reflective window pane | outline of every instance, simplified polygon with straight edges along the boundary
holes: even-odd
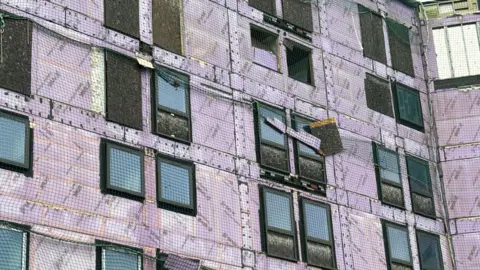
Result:
[[[419,93],[415,91],[406,88],[402,86],[397,85],[397,93],[399,117],[404,120],[416,125],[423,127],[423,121],[420,100]]]
[[[139,256],[136,254],[123,252],[115,250],[104,249],[104,260],[103,262],[104,270],[137,270],[141,269],[141,265],[139,260]]]
[[[417,232],[419,244],[419,252],[422,269],[442,269],[443,262],[439,253],[440,249],[440,245],[439,238],[422,232]]]
[[[0,113],[0,158],[8,162],[12,162],[20,164],[26,164],[25,150],[27,142],[26,139],[26,123],[18,121],[12,120],[14,119],[4,117]]]
[[[188,168],[173,165],[173,164],[165,162],[160,162],[160,175],[161,197],[166,200],[178,203],[185,205],[191,205],[191,189],[190,172]]]
[[[266,192],[265,195],[266,208],[267,220],[267,225],[269,226],[288,231],[292,231],[290,201],[289,197],[270,192]]]
[[[118,149],[114,148],[110,148],[110,158],[109,162],[110,166],[109,171],[110,169],[110,185],[130,191],[141,193],[142,191],[142,161],[139,155]]]
[[[307,236],[327,241],[330,241],[329,225],[328,220],[328,212],[326,208],[315,204],[305,203],[304,206],[306,229]]]
[[[18,231],[0,228],[0,270],[21,270],[24,258],[23,243],[24,233]]]
[[[158,105],[178,111],[183,113],[187,113],[187,102],[186,97],[188,89],[188,77],[179,73],[165,69],[160,69],[157,73]]]
[[[408,176],[409,176],[411,187],[413,192],[422,192],[430,194],[432,193],[430,180],[428,163],[420,162],[413,158],[407,157],[406,161],[407,161]]]
[[[390,250],[391,258],[408,262],[411,262],[409,242],[408,239],[408,232],[406,228],[402,229],[397,227],[387,226],[387,231],[389,248]]]
[[[378,164],[380,168],[380,178],[388,180],[397,183],[401,183],[399,166],[398,162],[398,158],[396,153],[386,150],[378,146],[377,150]]]
[[[297,131],[303,131],[309,133],[309,126],[310,122],[305,119],[303,119],[299,117],[295,117],[295,126]],[[298,142],[298,151],[303,154],[314,155],[318,155],[314,149],[300,142]]]
[[[285,117],[281,114],[275,110],[267,108],[261,106],[259,111],[260,117],[260,123],[261,133],[262,139],[268,141],[281,145],[285,145],[285,135],[281,132],[275,128],[271,127],[266,121],[267,118],[275,118],[279,120],[285,124]]]

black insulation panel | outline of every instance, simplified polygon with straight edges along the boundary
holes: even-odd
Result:
[[[180,0],[152,0],[153,40],[154,44],[164,49],[180,55],[182,55],[182,20],[181,16],[182,10],[182,5]]]
[[[248,2],[250,6],[251,6],[259,10],[271,15],[275,16],[276,14],[275,5],[276,7],[275,0],[249,0]]]
[[[383,27],[383,20],[379,15],[372,11],[358,4],[359,18],[360,16],[361,37],[364,55],[365,56],[373,60],[386,64],[386,53],[384,36]]]
[[[391,93],[388,81],[382,79],[367,73],[365,81],[365,92],[367,103],[367,107],[378,112],[391,117],[394,117],[394,110],[393,112]]]
[[[22,19],[13,19],[6,17],[4,18],[5,24],[3,36],[2,51],[0,58],[0,87],[22,94],[27,95],[31,95],[31,79],[32,45],[32,24],[30,21]],[[5,13],[1,10],[0,13]]]
[[[106,27],[117,31],[135,38],[139,38],[139,0],[104,0],[104,23]]]
[[[106,64],[106,106],[107,120],[118,123],[134,129],[142,130],[142,96],[141,87],[140,66],[136,60],[127,57],[107,50],[105,54]]]
[[[310,1],[288,0],[282,0],[283,12],[283,18],[287,21],[306,30],[311,32],[313,31],[312,14],[312,5]]]
[[[392,64],[393,69],[400,71],[413,77],[414,75],[414,68],[413,66],[409,30],[406,26],[389,19],[387,19],[387,26],[389,39],[390,49]]]

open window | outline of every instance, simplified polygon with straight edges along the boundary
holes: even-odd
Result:
[[[17,224],[10,223],[8,222],[0,221],[0,261],[1,263],[0,268],[2,269],[23,270],[28,269],[29,239],[29,227]]]
[[[304,83],[313,85],[312,74],[311,54],[311,50],[307,48],[285,39],[286,54],[287,58],[288,72],[289,77],[296,80],[300,81]]]
[[[381,78],[368,73],[366,73],[366,77],[364,82],[365,88],[365,95],[367,103],[367,107],[375,111],[393,118],[394,117],[394,113],[392,104],[392,100],[389,82]]]
[[[423,231],[417,230],[416,233],[418,249],[419,253],[420,265],[420,270],[443,270],[443,262],[440,241],[439,236]]]
[[[0,110],[0,167],[11,170],[26,173],[30,173],[32,168],[32,138],[33,132],[31,131],[28,117],[10,112]]]
[[[165,209],[195,216],[196,214],[196,197],[195,174],[195,167],[192,162],[175,159],[160,154],[157,158],[157,198],[158,206]]]
[[[143,251],[142,249],[125,246],[97,240],[95,241],[96,249],[96,270],[117,270],[121,269],[128,270],[143,270]]]
[[[153,43],[161,48],[179,55],[183,55],[183,19],[182,21],[183,11],[182,0],[152,0],[152,27]]]
[[[274,34],[267,31],[261,29],[257,27],[251,26],[250,30],[251,32],[251,39],[253,50],[253,62],[266,67],[273,70],[277,71],[279,70],[278,59],[278,49],[277,42],[278,36]]]
[[[310,265],[323,268],[321,269],[336,269],[336,264],[332,228],[330,207],[329,205],[302,198],[300,199],[301,218],[301,222],[303,250],[304,260]]]
[[[386,204],[404,209],[404,200],[400,169],[398,153],[376,144],[377,143],[372,143],[373,149],[374,163],[378,185],[379,197],[382,202]]]
[[[386,55],[385,42],[383,28],[383,20],[381,16],[377,13],[361,5],[358,5],[358,9],[360,21],[361,38],[363,49],[364,56],[381,63],[386,64],[387,62]]]
[[[408,176],[410,184],[410,188],[413,211],[418,214],[430,217],[435,218],[435,210],[434,203],[432,186],[428,162],[411,156],[406,156],[406,160]]]
[[[385,252],[387,257],[387,261],[388,269],[396,270],[397,269],[405,270],[409,270],[413,269],[412,259],[408,232],[408,228],[405,226],[393,223],[382,221],[383,233],[385,243]]]
[[[421,104],[420,95],[419,91],[401,84],[395,83],[393,88],[394,94],[393,92],[396,117],[397,122],[403,125],[410,127],[424,133],[424,127],[422,109]]]
[[[399,71],[414,77],[414,69],[412,60],[412,56],[410,40],[410,32],[407,26],[404,25],[387,18],[386,20],[389,40],[390,52],[392,64],[392,68]]]
[[[260,187],[261,201],[261,219],[263,230],[263,248],[268,256],[275,257],[292,261],[298,261],[297,251],[296,227],[294,220],[292,195],[288,193],[264,187]]]
[[[164,67],[158,67],[154,74],[155,91],[154,106],[154,133],[164,136],[170,139],[177,140],[184,143],[191,143],[191,129],[190,108],[189,77],[186,75]]]
[[[110,141],[102,140],[101,145],[101,176],[102,174],[101,184],[102,192],[135,200],[143,201],[144,197],[145,184],[144,183],[144,155],[142,150],[123,145]]]
[[[139,38],[140,34],[139,23],[139,0],[104,0],[104,19],[106,27],[117,31],[135,38]]]

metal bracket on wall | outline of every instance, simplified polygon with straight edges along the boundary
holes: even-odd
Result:
[[[286,31],[290,32],[310,41],[312,41],[312,34],[309,32],[301,28],[289,23],[286,21],[267,14],[264,14],[263,19],[264,22],[271,24],[280,28]]]

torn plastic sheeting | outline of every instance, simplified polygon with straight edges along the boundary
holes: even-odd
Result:
[[[291,128],[286,126],[279,120],[275,118],[266,118],[267,123],[279,130],[283,133],[285,133],[297,139],[307,145],[317,150],[320,149],[321,141],[320,139],[305,132],[301,131],[299,132]]]

